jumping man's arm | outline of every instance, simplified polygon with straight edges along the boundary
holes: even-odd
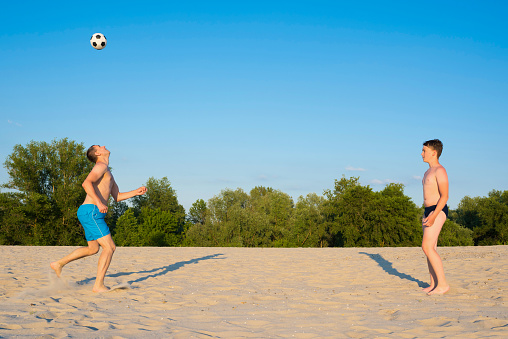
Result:
[[[119,190],[118,185],[114,181],[111,193],[112,196],[116,202],[122,201],[138,195],[142,195],[146,193],[147,189],[143,186],[135,190],[134,190],[127,192],[119,192]]]

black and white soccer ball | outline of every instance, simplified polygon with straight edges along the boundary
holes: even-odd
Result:
[[[102,48],[106,47],[107,41],[106,37],[101,33],[94,33],[91,38],[90,41],[91,46],[96,49],[99,50],[104,49]]]

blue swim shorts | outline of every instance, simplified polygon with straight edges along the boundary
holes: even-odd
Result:
[[[91,241],[96,240],[110,234],[110,230],[104,220],[106,213],[101,213],[96,205],[92,204],[84,204],[79,207],[77,212],[77,216],[85,231],[85,236],[87,241]]]

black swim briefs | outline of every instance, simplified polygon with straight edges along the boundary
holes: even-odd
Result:
[[[432,205],[434,206],[425,207],[424,217],[428,217],[429,214],[436,209],[437,205]],[[447,218],[448,216],[448,209],[447,205],[445,205],[442,210],[445,214]]]

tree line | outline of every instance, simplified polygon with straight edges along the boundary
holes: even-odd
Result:
[[[381,192],[360,184],[357,177],[336,179],[332,188],[320,195],[313,193],[298,198],[296,202],[286,193],[270,187],[257,186],[246,192],[241,189],[225,189],[209,200],[198,199],[186,213],[167,177],[158,179],[152,177],[146,182],[147,194],[132,198],[130,203],[110,201],[106,219],[117,246],[233,246],[256,247],[353,247],[420,246],[422,235],[421,220],[423,209],[406,196],[402,184],[388,184]],[[16,145],[4,164],[10,179],[0,187],[10,191],[0,193],[0,245],[86,245],[76,212],[86,195],[81,185],[93,166],[86,158],[84,145],[66,138],[49,143],[33,141],[24,146]],[[487,197],[463,197],[456,210],[451,210],[439,239],[439,246],[456,246],[508,244],[508,192],[492,190]]]

